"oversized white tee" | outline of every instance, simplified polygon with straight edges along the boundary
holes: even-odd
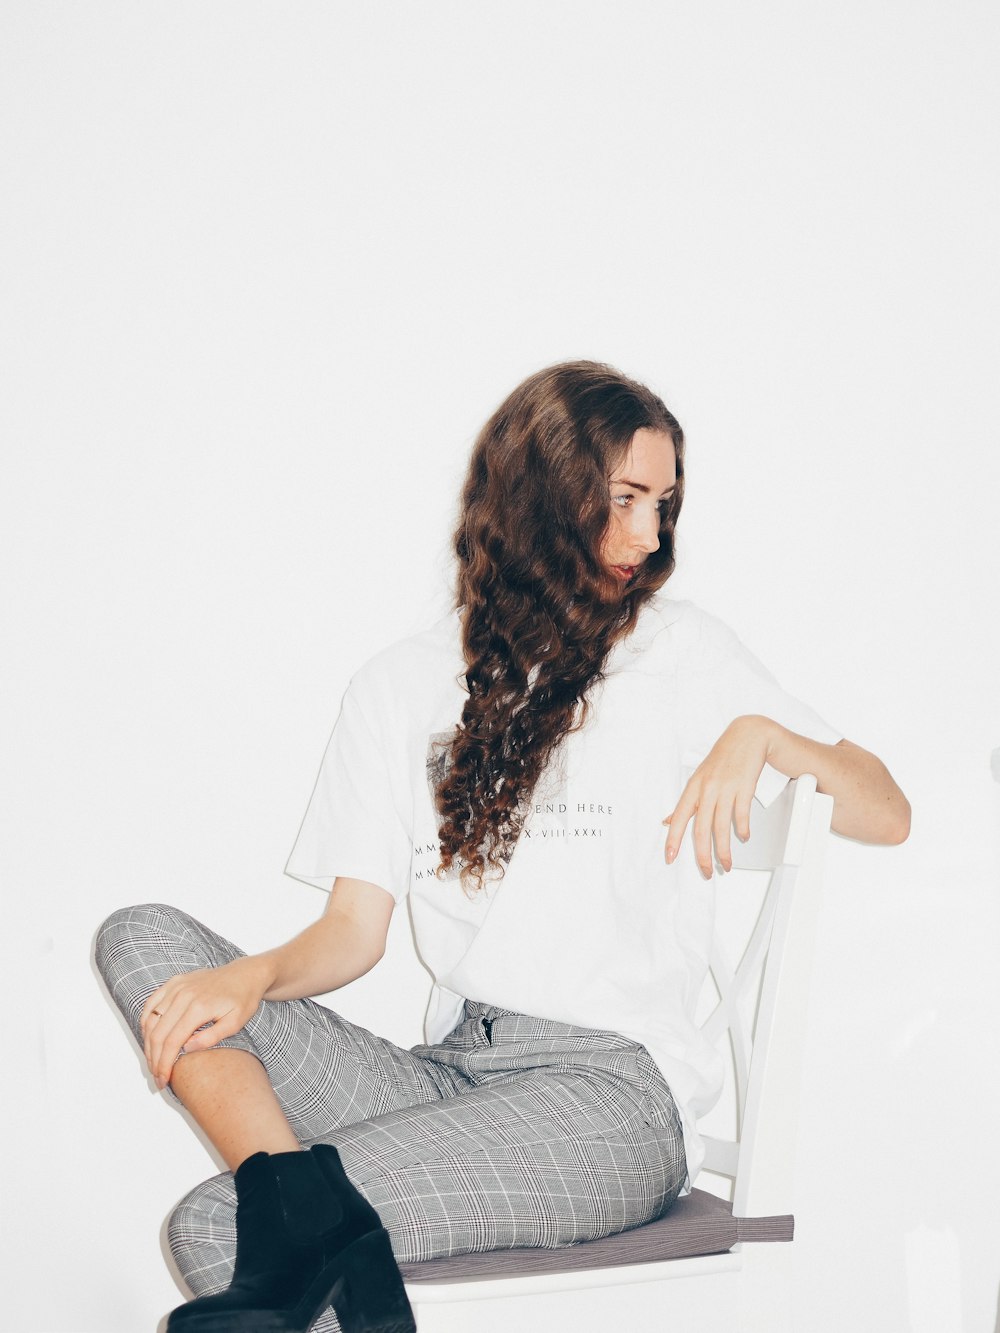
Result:
[[[417,950],[436,981],[426,1020],[426,1041],[440,1042],[458,1021],[464,999],[581,1026],[616,1031],[644,1045],[671,1088],[684,1128],[690,1182],[705,1156],[695,1126],[721,1093],[722,1058],[700,1032],[694,1016],[707,969],[714,914],[714,892],[695,864],[690,828],[674,865],[665,864],[663,817],[672,810],[690,774],[735,716],[760,713],[811,739],[833,744],[842,737],[807,706],[788,695],[727,627],[693,605],[657,594],[643,607],[634,633],[613,648],[601,682],[591,691],[586,725],[565,739],[541,781],[505,875],[470,898],[456,876],[438,878],[439,844],[432,792],[434,761],[460,719],[466,692],[458,612],[378,654],[351,679],[286,873],[328,891],[337,875],[375,883],[399,901],[409,893]],[[786,780],[766,767],[757,794],[767,803]]]

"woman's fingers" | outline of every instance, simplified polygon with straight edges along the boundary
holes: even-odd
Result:
[[[167,1003],[163,993],[163,988],[157,988],[147,999],[140,1017],[140,1028],[143,1040],[143,1050],[147,1065],[151,1067],[151,1057],[153,1034],[154,1030],[162,1021]]]
[[[668,864],[672,864],[678,853],[689,822],[696,810],[696,804],[689,796],[690,782],[672,813],[663,820],[663,825],[669,825],[669,832],[665,845],[665,859]]]
[[[731,844],[730,839],[733,815],[733,802],[727,798],[719,801],[715,808],[712,829],[715,845],[716,859],[723,870],[727,872],[732,869]]]
[[[191,1006],[174,1004],[150,1028],[149,1054],[148,1061],[150,1071],[161,1090],[169,1080],[175,1062],[187,1040],[200,1024],[196,1013],[191,1013]]]
[[[713,836],[718,846],[719,828],[718,820],[719,797],[714,784],[706,781],[697,770],[687,785],[675,810],[664,822],[669,823],[670,829],[665,849],[666,862],[671,865],[676,858],[688,824],[693,817],[693,840],[696,860],[703,877],[710,879],[713,873]],[[728,857],[728,840],[724,846]]]
[[[714,823],[715,800],[709,801],[702,800],[699,804],[695,817],[693,837],[696,861],[704,878],[711,879],[713,872],[712,839]]]
[[[201,1025],[182,1043],[185,1053],[200,1050],[208,1049],[241,1030],[246,1020],[238,1011],[234,1010],[221,1014],[212,1021],[210,1027]]]
[[[157,1014],[157,1004],[161,996],[162,988],[158,988],[147,997],[140,1016],[140,1028],[144,1033],[148,1021],[151,1015]]]
[[[664,852],[669,865],[676,859],[689,822],[694,818],[693,839],[696,860],[703,875],[710,879],[713,872],[713,852],[724,872],[732,869],[731,837],[734,827],[738,837],[745,841],[749,836],[749,819],[751,802],[756,785],[768,756],[768,738],[776,725],[765,718],[753,715],[736,718],[722,734],[689,780],[673,813],[663,821],[671,827]]]
[[[168,979],[148,997],[140,1017],[144,1054],[151,1073],[161,1089],[169,1082],[174,1065],[182,1052],[207,1049],[239,1031],[256,1010],[262,998],[262,987],[256,972],[241,965],[247,962],[241,959],[221,967],[182,973]]]
[[[750,834],[750,815],[753,796],[753,791],[748,789],[738,794],[734,804],[733,822],[737,835],[743,843],[749,840]]]
[[[727,872],[732,869],[731,837],[733,827],[744,842],[749,835],[749,814],[752,791],[717,791],[709,785],[699,786],[697,794],[690,792],[690,782],[674,811],[662,821],[670,829],[665,846],[665,860],[671,865],[677,856],[689,823],[693,820],[693,839],[696,861],[703,876],[711,879],[716,861]]]
[[[187,1002],[179,1002],[176,986],[172,984],[179,978],[172,978],[148,998],[140,1021],[143,1034],[143,1047],[147,1065],[158,1083],[162,1087],[160,1072],[163,1062],[163,1050],[187,1006]]]
[[[183,1048],[187,1048],[196,1031],[207,1023],[214,1023],[214,1015],[203,1003],[177,995],[169,1002],[161,1001],[163,1007],[159,1013],[151,1013],[146,1028],[144,1046],[148,1067],[161,1090],[169,1081],[173,1067]],[[222,1032],[214,1036],[214,1040],[222,1040]],[[206,1030],[214,1032],[214,1027]]]
[[[144,1031],[144,1051],[150,1072],[161,1090],[170,1080],[174,1066],[181,1054],[208,1049],[240,1030],[252,1012],[245,1013],[236,1002],[228,999],[213,1004],[204,998],[177,990],[168,1001],[161,999],[155,1008],[151,1007]]]

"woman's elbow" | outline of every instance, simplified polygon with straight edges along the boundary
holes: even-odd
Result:
[[[910,833],[911,809],[908,801],[897,788],[897,793],[878,802],[866,801],[859,806],[850,807],[835,803],[831,828],[833,832],[870,845],[899,845],[906,841]]]
[[[909,835],[911,827],[911,807],[906,797],[897,788],[898,794],[890,803],[890,808],[886,813],[886,818],[883,836],[878,840],[886,845],[899,845],[906,841]]]
[[[911,826],[911,809],[909,801],[883,762],[872,755],[873,767],[867,784],[868,788],[867,804],[870,815],[878,814],[874,821],[877,830],[871,840],[884,845],[900,845],[908,839]]]
[[[905,796],[902,799],[902,809],[899,816],[899,834],[895,842],[899,844],[906,841],[909,835],[911,828],[911,808],[909,803]]]

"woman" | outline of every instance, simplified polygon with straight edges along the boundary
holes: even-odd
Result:
[[[352,679],[287,871],[332,891],[322,918],[285,946],[249,958],[180,911],[155,905],[115,913],[98,936],[100,971],[136,1033],[159,1088],[171,1087],[234,1172],[205,1183],[171,1217],[170,1246],[196,1299],[170,1316],[171,1331],[277,1330],[337,1329],[351,1332],[413,1328],[395,1261],[513,1246],[557,1246],[634,1227],[664,1212],[695,1175],[702,1157],[695,1122],[718,1095],[722,1072],[692,1020],[712,930],[712,864],[731,869],[730,836],[747,837],[750,802],[760,776],[812,774],[835,799],[834,829],[857,839],[894,844],[908,836],[909,805],[883,765],[789,697],[718,621],[659,592],[674,567],[674,531],[683,493],[683,433],[659,397],[604,365],[577,361],[538,372],[512,393],[485,426],[473,451],[456,539],[459,573],[457,611],[430,630],[381,653]],[[437,980],[424,1045],[404,1052],[303,998],[340,988],[380,959],[394,903],[409,893],[418,950]]]

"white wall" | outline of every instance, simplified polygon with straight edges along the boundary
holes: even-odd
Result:
[[[151,1091],[87,961],[92,932],[108,910],[129,900],[172,899],[253,949],[283,939],[318,913],[320,897],[281,875],[347,675],[378,647],[422,625],[448,603],[447,539],[465,454],[480,421],[525,373],[568,356],[607,359],[660,389],[689,433],[688,490],[676,587],[727,618],[793,690],[887,760],[914,804],[914,835],[901,850],[836,846],[816,972],[801,1151],[795,1283],[802,1330],[992,1331],[1000,1276],[995,1036],[999,800],[988,757],[1000,740],[996,650],[997,345],[996,8],[984,3],[593,3],[152,3],[9,1],[0,13],[5,199],[0,215],[4,298],[3,773],[6,1035],[5,1257],[15,1327],[28,1333],[128,1333],[151,1326],[180,1298],[159,1252],[169,1206],[213,1165],[178,1113]],[[378,973],[340,998],[344,1010],[403,1040],[417,1038],[420,975],[407,963],[408,1009]]]

